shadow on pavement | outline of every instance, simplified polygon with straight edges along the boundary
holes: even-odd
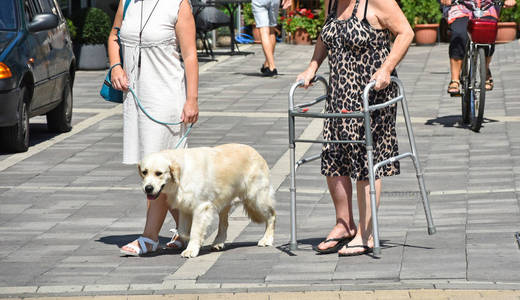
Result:
[[[430,119],[425,122],[425,125],[435,126],[438,125],[442,125],[443,127],[450,128],[456,128],[467,129],[469,125],[463,124],[462,125],[462,120],[460,115],[447,115],[449,116],[444,116],[433,119]],[[484,117],[483,124],[490,123],[494,123],[499,121],[497,120],[487,118],[485,118]]]
[[[48,131],[46,123],[31,123],[29,129],[30,134],[29,137],[29,147],[32,147],[46,141],[51,139],[59,135],[61,133],[56,133]],[[10,153],[1,149],[0,150],[0,155],[7,155],[16,154],[14,153]]]

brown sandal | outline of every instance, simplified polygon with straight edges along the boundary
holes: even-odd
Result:
[[[460,81],[458,80],[451,80],[449,84],[447,92],[453,97],[460,96]]]

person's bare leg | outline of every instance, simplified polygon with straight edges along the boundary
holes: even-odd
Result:
[[[327,176],[327,183],[334,205],[336,214],[336,224],[328,235],[326,239],[334,238],[351,237],[356,234],[356,226],[353,219],[352,204],[352,185],[350,177],[346,176]],[[335,246],[338,242],[332,241],[327,243],[319,243],[318,248],[322,250],[330,248]]]
[[[494,85],[494,81],[493,83],[492,78],[490,70],[490,65],[492,58],[492,56],[487,56],[486,59],[486,65],[487,69],[486,80],[487,81],[490,79],[492,80],[490,81],[491,82],[486,82],[486,89],[488,90],[492,90]]]
[[[460,74],[462,66],[462,59],[460,59],[450,58],[450,64],[451,76],[451,80],[457,80],[457,82],[460,78]]]
[[[177,209],[169,208],[170,213],[172,216],[174,220],[176,225],[175,224],[176,228],[178,228],[179,218],[179,211]]]
[[[356,235],[353,240],[348,243],[348,246],[363,245],[373,248],[372,223],[372,217],[370,197],[370,192],[369,181],[364,181],[357,181],[356,185],[359,215],[359,222]],[[360,253],[365,250],[361,247],[346,248],[344,247],[338,251],[341,254],[351,254]],[[377,179],[375,182],[376,194],[376,202],[377,206],[379,208],[381,188],[381,179]]]
[[[155,241],[158,241],[158,235],[160,230],[162,226],[168,210],[168,206],[166,200],[166,194],[160,194],[160,196],[156,199],[148,202],[147,216],[144,230],[142,236],[149,238]],[[130,248],[125,245],[121,249],[129,251],[135,251],[131,248]],[[139,243],[136,240],[131,243],[139,247]],[[148,251],[152,249],[152,245],[147,244]]]
[[[276,44],[276,32],[274,27],[268,27],[270,28],[270,32],[269,36],[271,43],[272,47],[272,51],[273,59],[274,61],[274,55]],[[269,67],[269,63],[266,56],[263,66],[267,68]]]
[[[460,92],[460,74],[462,66],[462,59],[450,58],[450,62],[451,80],[448,90],[449,93],[455,93]],[[453,83],[453,81],[457,82],[458,83]]]
[[[267,62],[267,66],[268,66],[271,71],[275,68],[274,57],[273,52],[274,54],[274,47],[271,41],[270,35],[271,27],[265,26],[266,27],[261,27],[259,28],[260,32],[261,42],[263,51]]]

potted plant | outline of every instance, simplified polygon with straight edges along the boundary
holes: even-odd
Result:
[[[440,10],[440,6],[437,0],[400,0],[402,10],[408,21],[414,30],[415,34],[415,40],[417,45],[434,44],[437,40],[437,33],[442,14]]]
[[[78,34],[77,41],[79,44],[77,51],[78,63],[78,69],[93,70],[106,69],[108,60],[106,49],[106,42],[111,29],[111,25],[109,16],[103,10],[92,7],[81,11],[80,13],[75,19],[78,25]]]
[[[252,6],[250,2],[249,2],[242,4],[242,14],[245,27],[246,26],[251,28],[251,32],[254,39],[254,43],[258,43],[257,44],[261,43],[260,36],[260,30],[257,28],[252,10]]]
[[[502,8],[499,19],[498,26],[498,30],[496,39],[496,43],[506,43],[512,41],[516,39],[517,32],[518,22],[520,22],[520,9],[518,4],[511,8]]]
[[[286,32],[290,34],[294,43],[297,44],[305,44],[309,45],[312,44],[312,40],[317,38],[319,32],[322,25],[322,23],[318,17],[309,10],[305,8],[289,11],[286,17],[281,17],[280,19]]]

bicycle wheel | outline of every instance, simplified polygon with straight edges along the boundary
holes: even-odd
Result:
[[[471,70],[471,56],[472,58],[470,47],[470,41],[466,46],[465,56],[463,60],[462,65],[460,76],[461,90],[461,102],[462,120],[462,124],[469,124],[470,120],[470,100]]]
[[[471,122],[470,126],[473,131],[478,132],[480,129],[483,121],[483,117],[485,104],[485,96],[486,90],[485,85],[487,70],[486,64],[486,60],[484,48],[478,47],[476,50],[474,60],[474,79],[475,77],[474,84],[473,93],[471,93],[473,96],[470,107],[471,112],[470,114]]]

